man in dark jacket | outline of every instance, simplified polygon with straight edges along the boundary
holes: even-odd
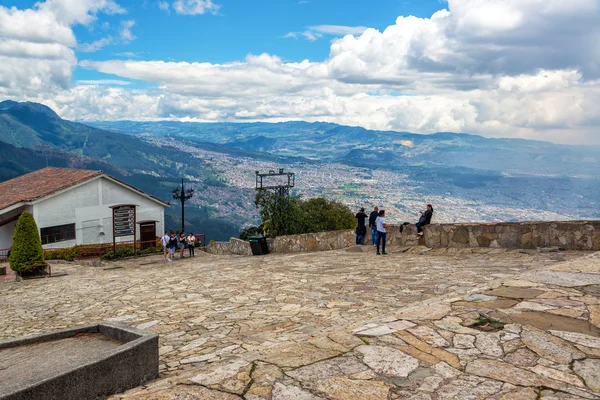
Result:
[[[422,230],[422,226],[430,224],[433,212],[433,208],[431,204],[427,204],[427,210],[424,212],[420,212],[421,216],[418,223],[416,224],[418,233],[417,234],[417,235],[422,236],[423,234]]]
[[[373,246],[376,247],[378,233],[377,235],[376,219],[378,218],[379,210],[377,206],[375,206],[374,210],[370,213],[369,220],[369,226],[371,229]]]
[[[366,228],[365,223],[367,216],[364,208],[361,208],[359,212],[357,213],[355,217],[357,218],[358,222],[356,230],[356,245],[360,245],[359,246],[363,244],[364,237],[366,234]]]

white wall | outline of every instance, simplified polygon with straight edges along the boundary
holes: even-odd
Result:
[[[6,249],[11,247],[15,227],[17,222],[16,220],[1,227],[0,228],[0,249]],[[20,214],[26,210],[32,212],[32,206],[23,206],[9,212],[5,213],[0,216],[0,221],[4,221],[16,216]]]
[[[84,184],[67,190],[59,194],[48,197],[34,204],[33,209],[33,214],[39,229],[49,227],[76,223],[76,240],[59,242],[43,246],[47,248],[59,248],[68,247],[78,244],[103,243],[112,243],[112,210],[109,206],[120,204],[137,204],[137,220],[156,220],[157,233],[159,237],[164,228],[164,207],[133,190],[122,186],[101,176]],[[133,236],[117,238],[118,241],[126,241],[133,240]],[[136,231],[139,239],[139,224]]]

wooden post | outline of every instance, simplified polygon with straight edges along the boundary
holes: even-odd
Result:
[[[134,257],[137,257],[137,212],[137,208],[134,204],[133,209],[133,215],[134,221],[133,225],[134,241]]]
[[[113,256],[116,257],[116,237],[115,218],[115,208],[112,208],[112,216],[113,238]]]

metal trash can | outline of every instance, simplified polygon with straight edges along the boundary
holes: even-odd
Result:
[[[259,241],[255,239],[249,239],[249,241],[253,255],[255,256],[259,255],[263,255],[265,253],[263,253],[261,245]]]
[[[262,254],[269,254],[268,244],[266,238],[263,236],[250,236],[249,239],[249,241],[255,240],[256,241],[260,244],[262,250]]]

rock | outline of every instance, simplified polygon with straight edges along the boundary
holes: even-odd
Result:
[[[214,389],[224,390],[231,393],[242,394],[251,379],[249,375],[252,365],[245,360],[234,360],[226,363],[218,364],[213,364],[201,370],[202,372],[190,378],[191,382]]]
[[[328,334],[328,337],[335,342],[348,349],[352,349],[360,345],[364,344],[364,342],[352,334],[345,331],[339,331]]]
[[[544,390],[540,392],[540,396],[539,399],[542,400],[580,400],[581,398],[582,397],[566,394],[566,393],[551,391],[553,390]]]
[[[419,361],[415,358],[393,348],[377,346],[360,346],[354,351],[362,355],[363,362],[376,372],[391,377],[407,377],[413,371],[419,367]]]
[[[171,387],[152,390],[145,390],[131,395],[119,396],[119,399],[136,400],[158,399],[163,400],[179,400],[183,399],[190,400],[240,400],[239,396],[232,394],[221,392],[217,390],[212,390],[201,386],[183,385],[178,385]],[[310,399],[296,399],[299,400],[320,400],[318,399]]]
[[[532,281],[552,285],[566,287],[575,287],[591,285],[600,285],[600,274],[588,273],[567,272],[546,270],[538,270],[540,271],[531,272],[524,274],[523,277]]]
[[[360,362],[357,358],[350,356],[342,356],[322,361],[312,364],[287,372],[287,375],[301,382],[307,382],[316,381],[321,379],[325,379],[337,376],[346,376],[355,374],[369,370],[368,366]],[[374,346],[366,346],[370,348]]]
[[[248,391],[244,394],[247,399],[267,399],[271,398],[274,386],[283,376],[282,371],[274,365],[257,362],[254,370],[251,376],[252,380],[252,384]]]
[[[521,388],[521,389],[508,393],[502,396],[499,400],[538,400],[538,392],[531,388]]]
[[[520,368],[515,367],[510,364],[501,361],[495,360],[478,359],[468,363],[466,367],[466,372],[475,375],[505,382],[519,386],[539,386],[542,384],[542,380],[534,373]]]
[[[416,326],[417,325],[409,321],[401,320],[396,320],[398,321],[391,322],[387,324],[388,327],[397,331],[404,330],[411,328]]]
[[[600,359],[587,359],[582,361],[576,361],[573,365],[573,370],[576,374],[582,378],[588,388],[592,390],[597,393],[600,393]]]
[[[516,312],[508,314],[504,312],[493,312],[488,314],[492,318],[519,324],[524,325],[529,325],[542,330],[548,330],[550,329],[588,334],[593,334],[597,329],[584,320],[557,315],[553,315],[546,312],[526,311],[521,312]]]
[[[450,305],[446,303],[436,303],[432,304],[420,305],[406,308],[399,313],[397,317],[401,319],[416,320],[438,320],[450,313],[451,309]]]
[[[137,325],[136,328],[142,330],[147,329],[151,327],[160,323],[160,320],[154,320],[152,321],[151,321]]]
[[[340,355],[340,352],[326,349],[320,349],[313,346],[292,343],[290,344],[283,344],[263,349],[260,353],[260,360],[277,365],[281,367],[298,367]]]
[[[582,314],[583,316],[583,311],[581,311],[570,309],[555,309],[551,310],[546,311],[551,314],[563,316],[573,318],[579,318]]]
[[[436,391],[437,397],[440,400],[456,400],[454,399],[467,400],[486,399],[502,390],[503,383],[481,378],[480,377],[463,375],[442,386]]]
[[[499,334],[495,333],[482,333],[477,336],[475,344],[477,348],[483,353],[490,356],[499,358],[503,356],[504,354],[503,350],[500,344]]]
[[[422,384],[421,385],[417,390],[432,393],[436,392],[436,391],[440,385],[444,380],[444,378],[440,376],[429,376],[424,379]]]
[[[281,383],[277,382],[274,386],[272,392],[271,399],[274,400],[322,400],[322,399],[296,386],[286,386]]]
[[[524,344],[540,356],[551,360],[561,364],[569,364],[572,360],[585,358],[585,354],[569,345],[562,340],[537,329],[529,327],[524,327],[521,338]]]
[[[539,358],[535,353],[528,349],[523,348],[517,350],[512,353],[508,354],[504,359],[504,361],[508,362],[516,366],[521,367],[530,367],[535,366]]]
[[[540,365],[538,365],[530,369],[533,373],[534,372],[539,375],[555,380],[561,381],[574,386],[581,387],[585,387],[581,381],[576,375],[562,371],[552,368],[547,367]]]
[[[493,296],[504,297],[516,299],[532,299],[545,292],[541,291],[543,290],[529,288],[507,287],[501,286],[501,287],[491,290],[485,292],[485,294]]]
[[[383,382],[374,380],[369,381],[361,380],[353,380],[343,377],[337,377],[323,380],[321,380],[315,383],[314,389],[317,391],[326,395],[327,399],[336,400],[362,400],[366,399],[373,400],[387,400],[389,395],[390,387]],[[290,398],[280,397],[281,400],[287,400]]]
[[[430,345],[429,344],[418,339],[409,333],[404,331],[400,331],[395,333],[395,335],[409,344],[421,351],[431,355],[440,360],[446,362],[455,368],[461,368],[460,362],[457,356],[445,350],[439,348],[435,348]]]
[[[379,326],[361,331],[355,332],[356,335],[365,336],[381,336],[390,334],[396,332],[397,330],[385,325],[381,325],[383,326]]]
[[[455,347],[461,349],[465,349],[474,348],[475,346],[475,336],[471,335],[461,334],[456,334],[453,339],[454,348]]]
[[[600,349],[600,338],[587,335],[579,333],[551,330],[550,333],[563,339],[586,347]]]
[[[444,378],[449,379],[447,378],[452,378],[458,376],[462,374],[462,372],[452,367],[445,362],[441,362],[439,363],[434,365],[432,368],[435,372]]]
[[[514,309],[521,310],[542,311],[544,311],[554,309],[554,307],[549,306],[545,305],[535,302],[523,301],[514,306]]]
[[[483,294],[472,294],[468,296],[467,296],[464,300],[468,302],[484,302],[496,300],[499,297],[495,296],[491,296]]]
[[[450,343],[434,330],[431,328],[424,326],[417,326],[419,327],[407,329],[409,332],[431,345],[439,347],[446,347],[450,346]]]

